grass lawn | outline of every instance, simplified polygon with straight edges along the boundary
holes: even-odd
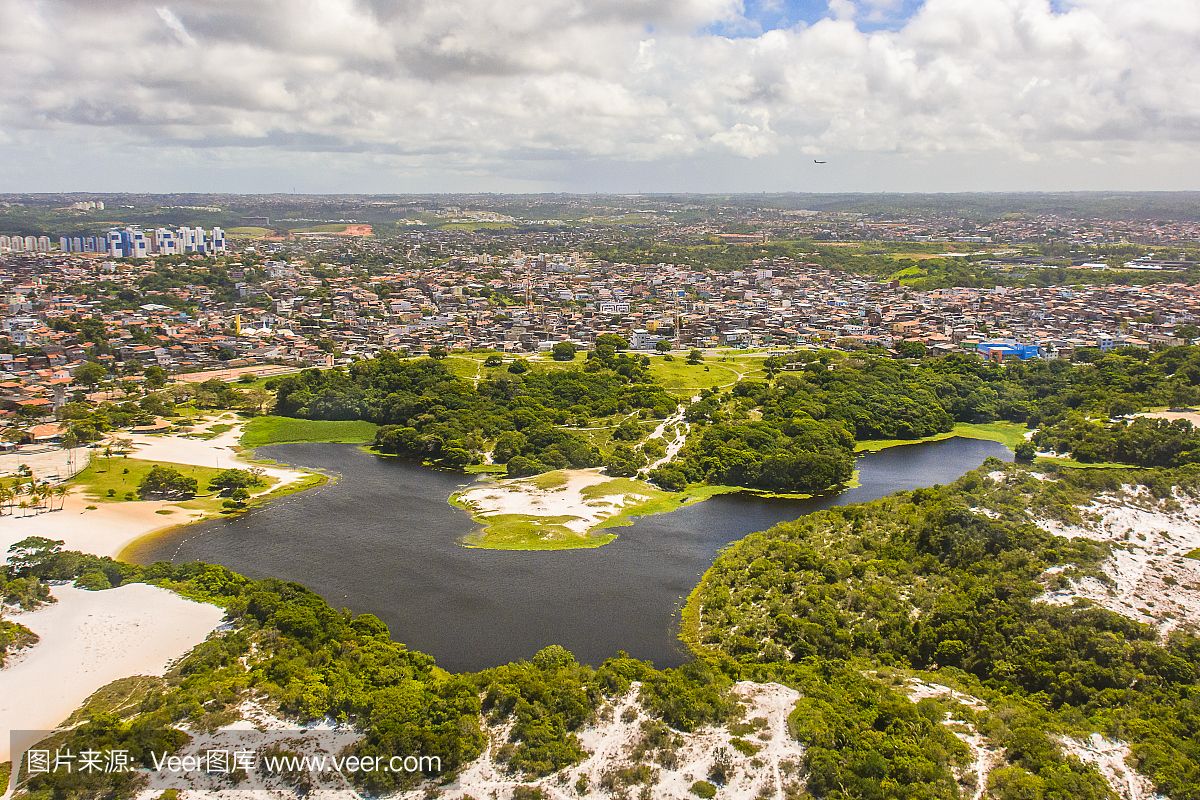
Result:
[[[338,223],[329,223],[289,229],[293,233],[343,233],[346,229],[348,225]]]
[[[299,419],[270,415],[252,418],[245,426],[241,440],[241,446],[251,448],[272,444],[318,442],[359,444],[373,441],[378,424],[359,420],[335,421]]]
[[[599,547],[616,539],[616,534],[580,534],[564,525],[575,517],[568,516],[543,517],[517,514],[487,516],[485,528],[466,537],[463,543],[469,547],[487,549],[510,550],[555,550]]]
[[[274,233],[273,229],[260,226],[241,226],[227,229],[226,234],[235,238],[260,238],[272,235]]]
[[[957,423],[951,431],[917,439],[868,440],[856,442],[855,452],[876,452],[888,448],[926,442],[939,441],[956,437],[995,441],[1004,445],[1011,450],[1024,441],[1027,428],[1021,424],[1009,422],[994,422],[990,423]]]
[[[602,483],[584,487],[579,492],[585,501],[597,501],[606,498],[623,497],[626,503],[618,512],[600,521],[583,534],[573,530],[566,524],[580,518],[572,516],[541,516],[521,514],[478,514],[456,494],[449,497],[450,504],[466,510],[482,528],[464,538],[464,544],[472,548],[514,550],[552,550],[599,547],[613,541],[617,535],[608,529],[632,525],[636,517],[665,513],[705,500],[715,495],[743,491],[740,487],[695,485],[681,492],[667,492],[635,478],[612,478]],[[566,475],[560,470],[520,479],[542,490],[554,490],[566,484]]]
[[[703,389],[731,386],[739,381],[747,371],[746,366],[731,359],[727,361],[715,358],[705,358],[701,364],[689,364],[685,356],[675,355],[672,361],[667,361],[661,356],[652,356],[650,366],[651,375],[670,392],[679,397],[690,398]]]
[[[207,440],[213,439],[227,432],[233,428],[233,424],[227,423],[218,423],[210,426],[205,430],[188,435],[196,438]]]
[[[71,481],[71,485],[82,487],[88,499],[94,502],[126,502],[128,493],[132,493],[134,500],[141,500],[137,495],[138,485],[153,466],[162,466],[175,469],[187,477],[196,478],[199,491],[194,498],[178,501],[178,505],[183,508],[209,512],[220,511],[223,499],[208,490],[209,481],[222,470],[215,468],[117,457],[107,458],[101,457],[95,459]]]
[[[208,482],[222,470],[214,468],[135,459],[114,456],[110,458],[101,457],[92,459],[89,465],[72,479],[72,484],[83,488],[89,499],[105,502],[120,502],[125,500],[125,495],[130,492],[136,495],[139,484],[152,467],[159,465],[176,469],[187,477],[196,478],[202,494],[206,491]],[[108,491],[113,489],[114,495],[109,497]]]
[[[506,474],[507,470],[506,466],[502,464],[475,464],[466,466],[463,471],[468,474],[491,474],[502,475]],[[368,452],[378,455],[373,449]]]
[[[1186,554],[1185,557],[1193,559],[1200,560],[1200,547]]]

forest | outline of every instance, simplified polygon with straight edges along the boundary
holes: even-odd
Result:
[[[956,423],[1014,422],[1043,429],[1037,444],[1058,454],[1080,453],[1081,459],[1160,467],[1176,459],[1146,461],[1145,452],[1193,450],[1194,435],[1185,428],[1140,421],[1124,427],[1108,422],[1148,407],[1186,405],[1200,400],[1200,347],[1182,347],[1153,352],[1129,348],[1111,352],[1085,351],[1075,362],[1037,360],[1000,365],[965,354],[910,359],[879,352],[806,351],[766,359],[766,379],[739,381],[726,388],[701,390],[697,401],[684,404],[684,417],[693,429],[677,458],[651,472],[650,479],[668,491],[703,482],[785,492],[817,493],[845,484],[852,477],[855,443],[876,440],[914,440],[951,431]],[[618,474],[630,474],[646,461],[634,449],[644,432],[636,423],[663,419],[676,410],[678,401],[650,374],[650,356],[630,354],[603,343],[576,367],[508,369],[473,382],[457,376],[438,358],[408,359],[389,353],[339,369],[306,371],[277,381],[276,413],[311,419],[365,419],[381,424],[375,443],[378,450],[455,470],[483,463],[506,464],[511,477],[567,467],[609,466]],[[598,442],[586,434],[599,426],[615,430],[610,440]],[[1120,433],[1127,445],[1102,444]],[[1151,439],[1164,441],[1150,450],[1143,446]]]

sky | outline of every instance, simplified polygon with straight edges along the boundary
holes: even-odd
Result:
[[[1200,0],[150,0],[0,0],[0,192],[66,191],[380,193],[441,192],[643,192],[1200,190]]]

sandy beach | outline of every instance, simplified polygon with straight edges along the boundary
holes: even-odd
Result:
[[[114,557],[130,544],[148,533],[198,520],[204,514],[168,501],[130,501],[113,503],[95,502],[77,489],[63,501],[63,510],[23,516],[18,513],[0,517],[0,551],[5,551],[14,543],[29,536],[42,536],[63,541],[66,549]],[[189,438],[179,435],[136,435],[128,437],[133,443],[132,458],[215,468],[259,468],[276,482],[267,492],[304,478],[303,472],[282,467],[255,464],[240,457],[236,450],[241,431],[240,424],[212,439]]]
[[[224,612],[215,606],[189,601],[167,590],[143,584],[131,584],[107,591],[91,592],[64,585],[52,589],[59,602],[10,617],[39,634],[41,641],[0,670],[0,763],[9,759],[10,730],[46,730],[60,724],[94,691],[115,680],[133,675],[162,675],[169,663],[187,653],[219,624]],[[63,501],[62,510],[22,516],[20,512],[0,517],[0,558],[12,544],[32,535],[64,541],[64,548],[112,557],[147,533],[193,521],[205,514],[169,501],[96,502],[77,487]],[[301,479],[305,473],[280,467],[256,465],[239,457],[236,451],[241,425],[210,439],[179,436],[133,436],[133,458],[207,467],[258,467],[278,482],[271,489]]]
[[[90,694],[116,679],[136,675],[163,675],[170,664],[206,638],[220,624],[225,612],[216,606],[189,601],[167,590],[145,584],[131,584],[96,593],[61,584],[51,590],[59,602],[8,617],[36,632],[42,639],[0,671],[0,762],[10,760],[10,731],[50,730],[64,721]]]

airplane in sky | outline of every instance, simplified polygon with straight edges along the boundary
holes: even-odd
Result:
[[[827,161],[814,159],[813,163],[816,164],[825,164],[829,163]]]

